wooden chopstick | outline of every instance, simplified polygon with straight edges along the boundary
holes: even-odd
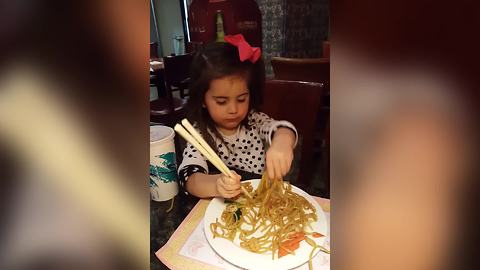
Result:
[[[203,148],[207,154],[204,154],[212,163],[218,169],[224,174],[230,177],[234,177],[233,176],[227,166],[225,165],[214,151],[202,137],[189,122],[186,118],[181,122],[193,138],[198,142],[199,146]],[[253,199],[247,190],[242,186],[241,187],[242,191],[251,199]],[[201,148],[197,149],[200,151]],[[180,127],[176,129],[181,129]]]
[[[230,177],[234,177],[233,176],[228,168],[221,160],[215,152],[210,146],[196,130],[190,123],[187,119],[183,119],[181,122],[182,124],[193,137],[199,142],[201,146],[205,148],[216,161],[219,166],[222,167],[225,172],[227,172],[226,175]]]
[[[176,124],[174,128],[182,137],[189,142],[198,150],[223,174],[230,177],[234,177],[233,176],[227,166],[222,162],[220,158],[202,137],[189,122],[186,118],[180,122],[184,125]],[[241,189],[244,194],[251,199],[253,199],[247,190],[241,185]]]
[[[190,124],[190,126],[194,132],[190,133],[182,126],[177,124],[174,128],[177,132],[189,142],[203,154],[207,159],[211,161],[214,166],[221,172],[225,175],[232,177],[230,170],[228,168],[215,153],[210,147],[196,131]],[[242,186],[241,187],[242,191],[251,199],[253,199],[247,190]],[[208,151],[206,147],[202,146],[202,144],[206,146],[212,150]],[[186,126],[188,127],[189,122]]]
[[[182,124],[187,130],[199,143],[210,155],[213,159],[213,160],[209,159],[212,163],[216,163],[215,167],[217,167],[222,173],[222,171],[219,167],[223,168],[223,173],[228,176],[232,178],[233,176],[230,171],[230,170],[223,162],[220,158],[210,146],[189,122],[188,119],[183,119],[181,122]],[[241,187],[242,192],[250,199],[254,199],[253,198],[247,190],[242,186]]]
[[[217,160],[199,143],[183,126],[177,124],[174,128],[177,132],[189,142],[204,155],[207,159],[211,161],[212,165],[213,165],[223,174],[230,176],[228,173],[228,170],[226,170],[220,165],[219,165]]]

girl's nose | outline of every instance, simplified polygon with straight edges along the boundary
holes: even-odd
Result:
[[[228,110],[227,112],[231,114],[233,114],[237,113],[237,106],[236,102],[230,102],[229,107],[228,105]]]

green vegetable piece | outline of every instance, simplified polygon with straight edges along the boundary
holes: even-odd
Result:
[[[239,209],[241,208],[237,209],[234,213],[235,222],[239,220],[241,215],[242,215],[241,209]]]

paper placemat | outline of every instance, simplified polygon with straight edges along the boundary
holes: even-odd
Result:
[[[156,253],[157,257],[167,266],[171,269],[186,269],[213,270],[217,269],[236,270],[241,269],[224,260],[210,247],[203,231],[203,219],[205,212],[211,200],[200,200],[177,229],[166,244]],[[330,250],[330,200],[317,197],[313,197],[319,204],[325,212],[328,226],[326,240],[324,246]],[[322,252],[318,252],[312,261],[314,269],[330,269],[330,256]],[[294,269],[299,270],[309,269],[307,263]]]

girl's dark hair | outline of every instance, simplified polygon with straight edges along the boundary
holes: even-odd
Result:
[[[250,60],[240,61],[237,47],[228,43],[218,42],[208,44],[202,49],[196,53],[191,64],[189,92],[189,99],[187,105],[187,117],[196,124],[203,136],[212,147],[217,148],[213,139],[207,131],[209,129],[222,141],[224,140],[215,127],[215,125],[204,105],[204,97],[210,86],[212,80],[231,75],[237,75],[244,76],[247,80],[250,98],[249,107],[249,112],[253,110],[258,110],[260,105],[263,90],[265,82],[265,71],[263,59],[259,58],[254,64]],[[249,129],[248,120],[248,116],[240,124]]]

